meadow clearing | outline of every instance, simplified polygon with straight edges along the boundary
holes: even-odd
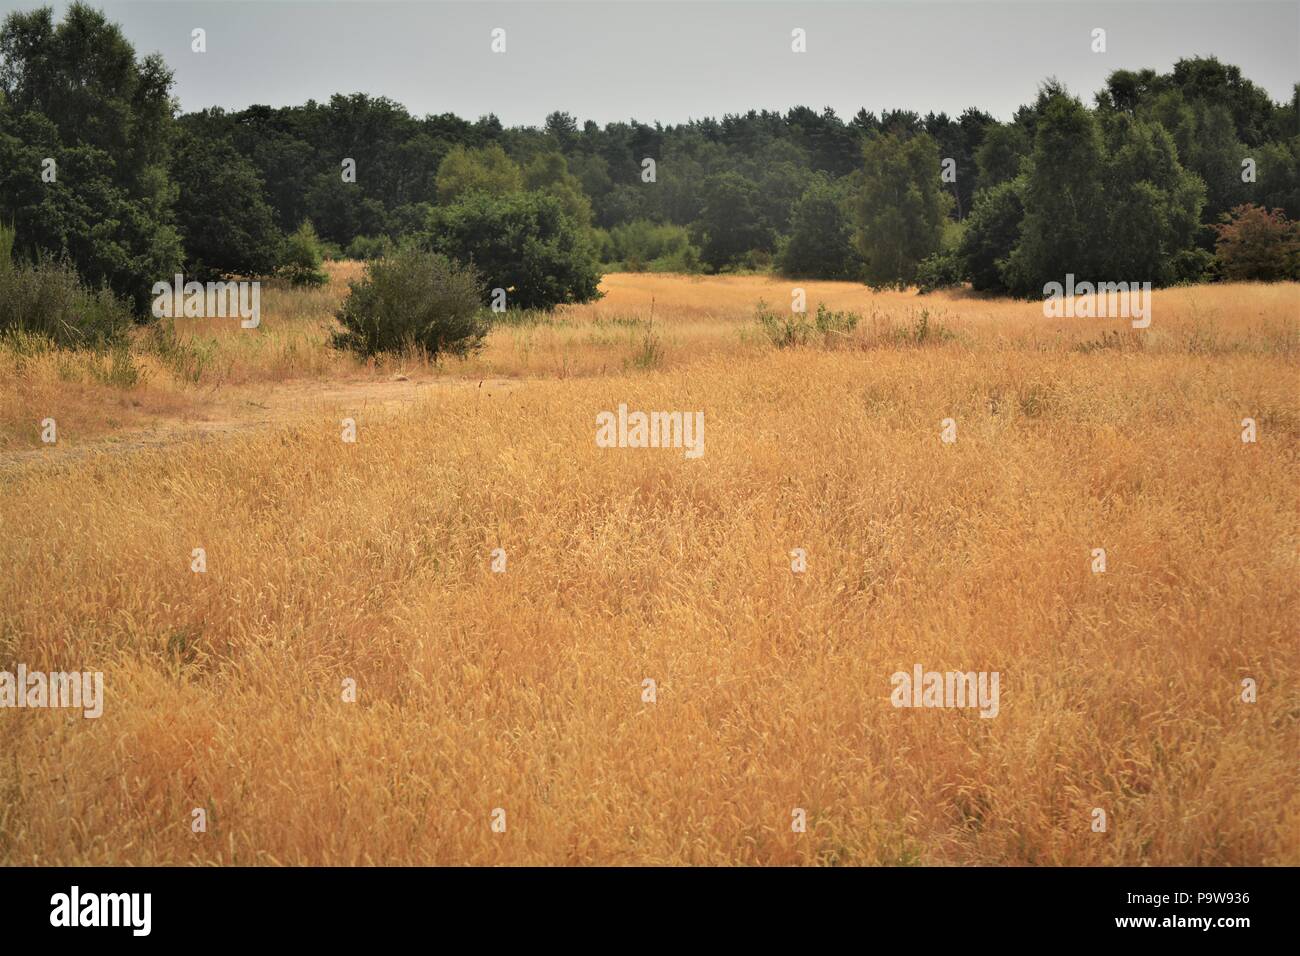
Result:
[[[99,357],[10,342],[0,356],[0,667],[104,672],[103,717],[34,709],[0,711],[0,864],[1300,864],[1300,498],[1300,284],[1227,284],[1155,291],[1150,329],[1116,319],[1044,319],[1042,304],[951,293],[873,293],[862,285],[735,276],[606,275],[603,300],[497,325],[472,359],[363,361],[327,348],[332,313],[359,264],[340,263],[320,292],[267,288],[258,330],[227,320],[178,322],[175,339],[141,330],[131,350]],[[594,416],[619,406],[705,412],[705,454],[691,461],[676,449],[597,448]],[[915,666],[1001,674],[999,714],[891,706],[891,675]],[[793,284],[816,303],[862,315],[856,329],[778,350],[753,320],[757,300],[788,311]],[[40,442],[44,418],[57,420],[57,444]],[[355,420],[357,442],[341,441],[342,418]],[[956,443],[940,442],[942,420],[956,422]],[[191,571],[192,549],[205,549],[206,572]],[[791,550],[806,553],[807,571],[792,573]]]

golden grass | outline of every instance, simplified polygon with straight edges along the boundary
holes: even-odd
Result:
[[[760,276],[690,277],[648,274],[613,274],[602,283],[606,298],[493,329],[480,352],[466,360],[447,359],[436,365],[410,355],[367,361],[328,348],[334,312],[350,281],[362,275],[360,262],[327,263],[332,282],[320,291],[293,290],[276,281],[263,284],[261,327],[244,331],[234,319],[186,319],[175,322],[182,349],[170,359],[149,348],[150,335],[141,329],[128,358],[53,351],[32,353],[0,346],[0,452],[42,448],[40,421],[55,417],[64,447],[128,433],[170,431],[176,422],[220,425],[249,415],[289,393],[283,385],[374,384],[401,378],[417,381],[593,377],[644,369],[647,339],[657,348],[653,368],[670,369],[708,358],[758,362],[770,348],[752,319],[759,300],[778,310],[788,309],[792,287],[804,288],[810,310],[818,303],[864,316],[856,335],[837,343],[840,348],[891,346],[925,314],[932,326],[951,332],[958,346],[1039,351],[1097,349],[1203,355],[1259,352],[1292,357],[1300,350],[1296,284],[1226,285],[1156,291],[1153,327],[1139,334],[1121,320],[1044,319],[1039,303],[984,298],[961,292],[920,297],[911,292],[875,293],[853,282],[792,282]],[[113,375],[115,361],[136,379],[127,387]]]
[[[98,721],[60,711],[0,710],[0,863],[259,863],[1300,864],[1300,707],[1297,285],[1221,286],[1156,292],[1152,329],[1126,334],[1123,320],[1043,320],[1040,305],[949,295],[874,294],[851,284],[805,283],[809,300],[864,313],[858,333],[838,347],[776,351],[755,333],[753,301],[788,307],[788,281],[607,276],[608,298],[533,326],[496,328],[479,357],[411,371],[424,385],[402,404],[358,406],[358,443],[339,441],[347,382],[387,381],[399,365],[367,366],[323,350],[329,305],[264,301],[263,347],[222,328],[210,334],[243,377],[184,385],[157,369],[147,401],[202,410],[234,396],[294,394],[296,414],[213,439],[110,452],[60,423],[60,447],[0,469],[0,668],[103,670],[107,702]],[[706,412],[705,453],[595,447],[594,416],[618,406]],[[1001,713],[892,708],[890,676],[919,662],[929,670],[999,671]],[[56,405],[69,390],[46,382],[48,355],[3,372],[6,416],[44,417],[31,396]],[[916,347],[897,336],[924,308],[952,337]],[[652,300],[663,359],[648,370],[634,365]],[[469,375],[519,378],[513,388],[434,387]],[[808,572],[791,574],[789,550],[807,549]],[[331,400],[308,400],[313,381],[339,388]],[[209,810],[208,833],[190,832],[194,807]],[[189,571],[192,548],[207,549],[207,574]],[[1239,440],[1245,416],[1260,423],[1256,445]],[[943,418],[959,423],[956,445],[939,442]],[[1094,547],[1107,549],[1108,572],[1090,573]],[[1239,700],[1244,677],[1258,681],[1258,703]],[[507,573],[489,572],[493,548],[507,550]],[[790,832],[792,808],[807,810],[807,833]],[[274,363],[297,333],[301,359]],[[1108,832],[1090,831],[1094,807],[1108,813]],[[358,682],[357,703],[340,700],[344,678]],[[507,810],[507,832],[489,828],[495,807]],[[657,681],[657,703],[642,703],[644,679]]]

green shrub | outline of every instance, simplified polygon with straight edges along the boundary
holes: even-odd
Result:
[[[279,273],[295,287],[317,287],[325,284],[328,280],[328,276],[321,268],[324,251],[322,243],[311,223],[305,220],[296,232],[285,241],[283,262]]]
[[[703,264],[699,249],[695,245],[688,243],[680,249],[654,260],[651,264],[651,271],[687,274],[697,274],[703,271]]]
[[[955,251],[939,251],[928,256],[919,263],[916,273],[916,283],[920,294],[926,294],[937,290],[961,285],[964,279],[965,260]]]
[[[674,272],[697,273],[701,268],[699,249],[691,243],[689,231],[683,226],[655,223],[641,218],[597,234],[597,246],[603,261],[627,271]]]
[[[820,336],[824,345],[832,345],[848,336],[857,328],[860,318],[857,313],[849,311],[836,312],[830,309],[823,303],[818,303],[813,321],[809,321],[805,313],[779,313],[768,308],[765,302],[761,301],[756,306],[756,320],[771,343],[779,349],[807,345],[812,341],[814,334]]]
[[[395,248],[394,244],[388,236],[384,235],[370,237],[366,236],[359,236],[353,239],[349,244],[346,251],[347,258],[365,261],[380,259],[392,254]]]
[[[34,264],[13,261],[14,229],[0,225],[0,333],[32,333],[50,340],[60,347],[77,348],[102,348],[121,343],[133,321],[130,305],[105,288],[93,292],[83,286],[73,265],[66,259],[42,259]]]
[[[1182,285],[1195,284],[1214,280],[1218,275],[1217,269],[1220,264],[1212,254],[1203,249],[1196,248],[1182,250],[1173,257],[1171,266],[1175,283]]]
[[[848,311],[836,312],[829,309],[824,304],[819,302],[817,306],[814,322],[816,330],[829,341],[832,336],[846,336],[855,330],[860,320],[858,313]]]
[[[813,331],[813,327],[802,313],[779,313],[770,309],[765,302],[760,300],[756,305],[755,318],[770,342],[777,348],[800,346],[807,344]]]
[[[433,357],[448,351],[461,357],[478,348],[490,326],[481,301],[481,281],[476,271],[438,254],[407,248],[388,258],[369,262],[362,280],[350,283],[350,292],[336,316],[344,330],[334,335],[334,345],[367,355],[421,349]]]
[[[617,268],[620,256],[608,230],[597,227],[593,227],[589,232],[590,239],[594,253],[598,262],[607,267]]]
[[[558,199],[541,193],[516,193],[499,198],[477,191],[450,206],[437,209],[431,218],[429,241],[433,250],[453,259],[473,265],[484,279],[482,291],[485,297],[495,288],[506,289],[508,308],[551,308],[564,303],[583,303],[600,297],[600,273],[588,235],[565,213]]]

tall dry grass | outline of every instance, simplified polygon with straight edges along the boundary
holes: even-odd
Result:
[[[300,417],[216,440],[9,464],[0,483],[0,666],[104,671],[107,702],[98,721],[59,711],[0,711],[0,861],[7,863],[319,863],[1300,864],[1300,718],[1297,285],[1197,288],[1157,293],[1152,329],[1134,336],[1120,320],[1045,321],[1038,306],[958,296],[874,295],[851,285],[808,283],[808,300],[864,313],[851,343],[776,351],[755,331],[753,301],[788,303],[789,283],[613,275],[606,300],[530,325],[496,328],[481,356],[424,374],[520,376],[515,389],[428,388],[406,405],[360,410],[357,444],[341,443],[337,410],[304,405]],[[706,412],[705,453],[595,447],[594,416],[623,402],[634,408]],[[919,662],[931,670],[999,671],[1001,713],[892,708],[890,676]],[[389,371],[324,363],[303,377],[384,375]],[[908,338],[921,309],[951,335]],[[641,364],[652,298],[660,359]],[[790,549],[806,549],[808,572],[791,574]],[[1242,444],[1240,420],[1258,421],[1259,442]],[[208,810],[208,833],[191,833],[192,809]],[[189,571],[194,547],[207,549],[207,574]],[[957,444],[939,442],[942,419],[956,419]],[[1258,681],[1258,703],[1239,699],[1245,677]],[[508,552],[504,575],[488,570],[495,547]],[[793,808],[807,810],[807,833],[791,832]],[[1096,547],[1107,549],[1106,574],[1089,570]],[[1108,832],[1091,832],[1096,807],[1108,812]],[[489,828],[496,807],[506,809],[506,833]],[[340,699],[346,678],[357,681],[357,703]],[[642,702],[644,680],[656,681],[657,703]],[[283,320],[266,306],[266,336]]]

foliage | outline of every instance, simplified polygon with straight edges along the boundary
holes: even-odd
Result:
[[[860,317],[857,313],[849,311],[832,311],[824,303],[818,302],[813,325],[820,334],[827,338],[837,335],[848,335],[855,330],[860,321]]]
[[[820,336],[823,342],[829,345],[850,334],[856,329],[860,321],[860,315],[850,311],[834,311],[821,302],[817,304],[814,319],[810,322],[806,313],[778,312],[769,308],[765,301],[760,300],[755,306],[755,320],[769,342],[779,349],[808,345],[815,335]]]
[[[12,227],[0,225],[0,333],[37,335],[60,347],[97,349],[122,344],[133,319],[129,305],[106,288],[94,291],[84,287],[71,263],[66,260],[42,259],[34,263],[13,260],[15,234]]]
[[[391,254],[395,248],[393,241],[386,235],[378,236],[358,236],[347,246],[346,257],[350,259],[361,260],[379,259]]]
[[[694,273],[700,270],[700,251],[691,243],[689,233],[685,227],[651,222],[647,220],[635,220],[629,223],[615,227],[600,237],[602,261],[629,271],[673,272]]]
[[[368,263],[363,279],[350,283],[349,294],[336,316],[344,329],[333,337],[335,345],[367,356],[419,349],[434,357],[447,352],[462,357],[479,348],[489,326],[481,298],[481,280],[472,268],[463,266],[439,254],[406,248],[387,258]]]
[[[1300,84],[1288,102],[1275,103],[1234,66],[1204,56],[1178,60],[1168,72],[1115,70],[1088,108],[1052,80],[1006,124],[973,107],[956,116],[894,109],[842,118],[829,109],[755,110],[667,126],[633,120],[599,125],[556,111],[539,127],[506,127],[492,114],[471,122],[449,114],[416,117],[390,99],[353,93],[286,107],[210,108],[174,119],[170,72],[159,55],[138,58],[118,27],[84,4],[74,3],[58,23],[49,9],[9,14],[0,28],[0,220],[16,224],[23,258],[67,258],[90,288],[106,285],[144,317],[153,283],[183,269],[197,277],[271,272],[285,252],[297,258],[284,271],[298,281],[322,281],[310,247],[383,255],[381,238],[429,240],[429,224],[446,210],[485,194],[493,203],[532,192],[550,197],[571,224],[572,244],[599,245],[600,256],[625,268],[667,271],[778,269],[791,277],[864,278],[878,287],[949,282],[958,266],[977,289],[1034,296],[1048,278],[1130,278],[1165,284],[1203,278],[1222,214],[1250,203],[1300,219]],[[588,295],[582,256],[567,248],[540,253],[522,247],[505,252],[474,249],[504,275],[518,273],[522,263],[556,258],[566,276],[539,295],[547,303]],[[956,264],[948,253],[933,259],[946,221],[971,223]],[[313,222],[318,241],[279,242],[306,221]],[[459,235],[452,244],[492,246],[485,238]],[[956,178],[939,179],[939,162],[951,158]],[[356,181],[339,176],[344,161],[356,164]]]
[[[1007,289],[1020,296],[1040,295],[1044,284],[1072,274],[1080,281],[1131,280],[1163,285],[1176,281],[1175,256],[1192,245],[1204,199],[1204,183],[1181,166],[1171,135],[1162,127],[1123,115],[1099,119],[1075,98],[1050,88],[1045,93],[1036,128],[1034,150],[1025,163],[1017,192],[1025,210],[1016,245],[999,271]]]
[[[874,287],[904,287],[914,283],[920,261],[938,249],[942,240],[945,217],[953,200],[942,191],[939,177],[940,159],[935,141],[923,133],[905,138],[893,133],[871,137],[864,149],[864,169],[853,199],[857,228],[857,246],[863,257],[865,279]]]
[[[280,274],[294,286],[304,286],[311,287],[324,285],[328,280],[328,276],[322,269],[323,250],[321,241],[310,221],[304,221],[296,231],[286,239]]]
[[[431,218],[427,242],[432,249],[458,261],[474,265],[482,278],[485,297],[494,289],[505,289],[507,307],[549,309],[561,304],[586,302],[599,297],[598,285],[601,278],[589,237],[566,215],[558,199],[541,193],[515,193],[500,198],[476,191],[454,205],[437,209]]]
[[[32,260],[40,253],[66,258],[91,287],[106,285],[145,317],[152,283],[179,270],[182,244],[170,218],[175,189],[168,172],[172,125],[171,74],[156,53],[139,60],[119,28],[89,6],[75,2],[56,25],[50,7],[7,15],[0,30],[0,219],[16,225],[22,255]],[[54,174],[52,182],[42,179],[47,170]]]
[[[179,187],[180,231],[185,253],[186,277],[201,281],[233,275],[248,276],[270,275],[277,267],[283,241],[269,206],[264,199],[264,187],[255,167],[225,140],[207,140],[182,132],[172,162],[172,174]]]
[[[942,289],[960,286],[965,279],[965,261],[958,252],[942,250],[929,255],[917,266],[916,283],[919,293],[925,294]]]
[[[963,260],[963,273],[970,279],[973,290],[989,292],[1005,290],[1002,271],[1018,240],[1025,209],[1019,195],[1024,186],[1020,180],[1002,182],[978,195],[972,215],[967,219],[960,247],[960,254]]]
[[[523,188],[523,178],[520,169],[506,154],[500,145],[495,143],[478,149],[467,149],[458,145],[449,152],[438,168],[436,184],[438,203],[450,204],[477,192],[484,192],[496,197],[519,191]]]
[[[1240,205],[1222,216],[1223,222],[1216,226],[1216,256],[1221,274],[1229,280],[1250,280],[1273,281],[1288,279],[1300,279],[1300,224],[1289,220],[1280,208],[1270,211],[1256,205]]]
[[[833,280],[857,279],[862,270],[862,260],[854,245],[851,221],[846,211],[844,191],[836,188],[822,178],[812,184],[800,199],[794,210],[790,235],[782,244],[776,258],[777,268],[785,276]]]
[[[695,228],[702,260],[715,271],[735,265],[749,250],[770,247],[774,236],[761,217],[758,208],[759,189],[753,182],[734,172],[726,172],[710,178],[705,187],[706,198]]]
[[[543,192],[556,198],[567,215],[583,228],[590,227],[592,219],[591,203],[583,191],[581,182],[570,173],[564,156],[557,152],[547,152],[538,156],[526,166],[523,172],[524,189]]]
[[[804,345],[808,343],[813,331],[813,326],[808,321],[805,313],[787,312],[779,312],[769,308],[765,301],[760,300],[755,306],[755,320],[771,344],[780,349]]]

